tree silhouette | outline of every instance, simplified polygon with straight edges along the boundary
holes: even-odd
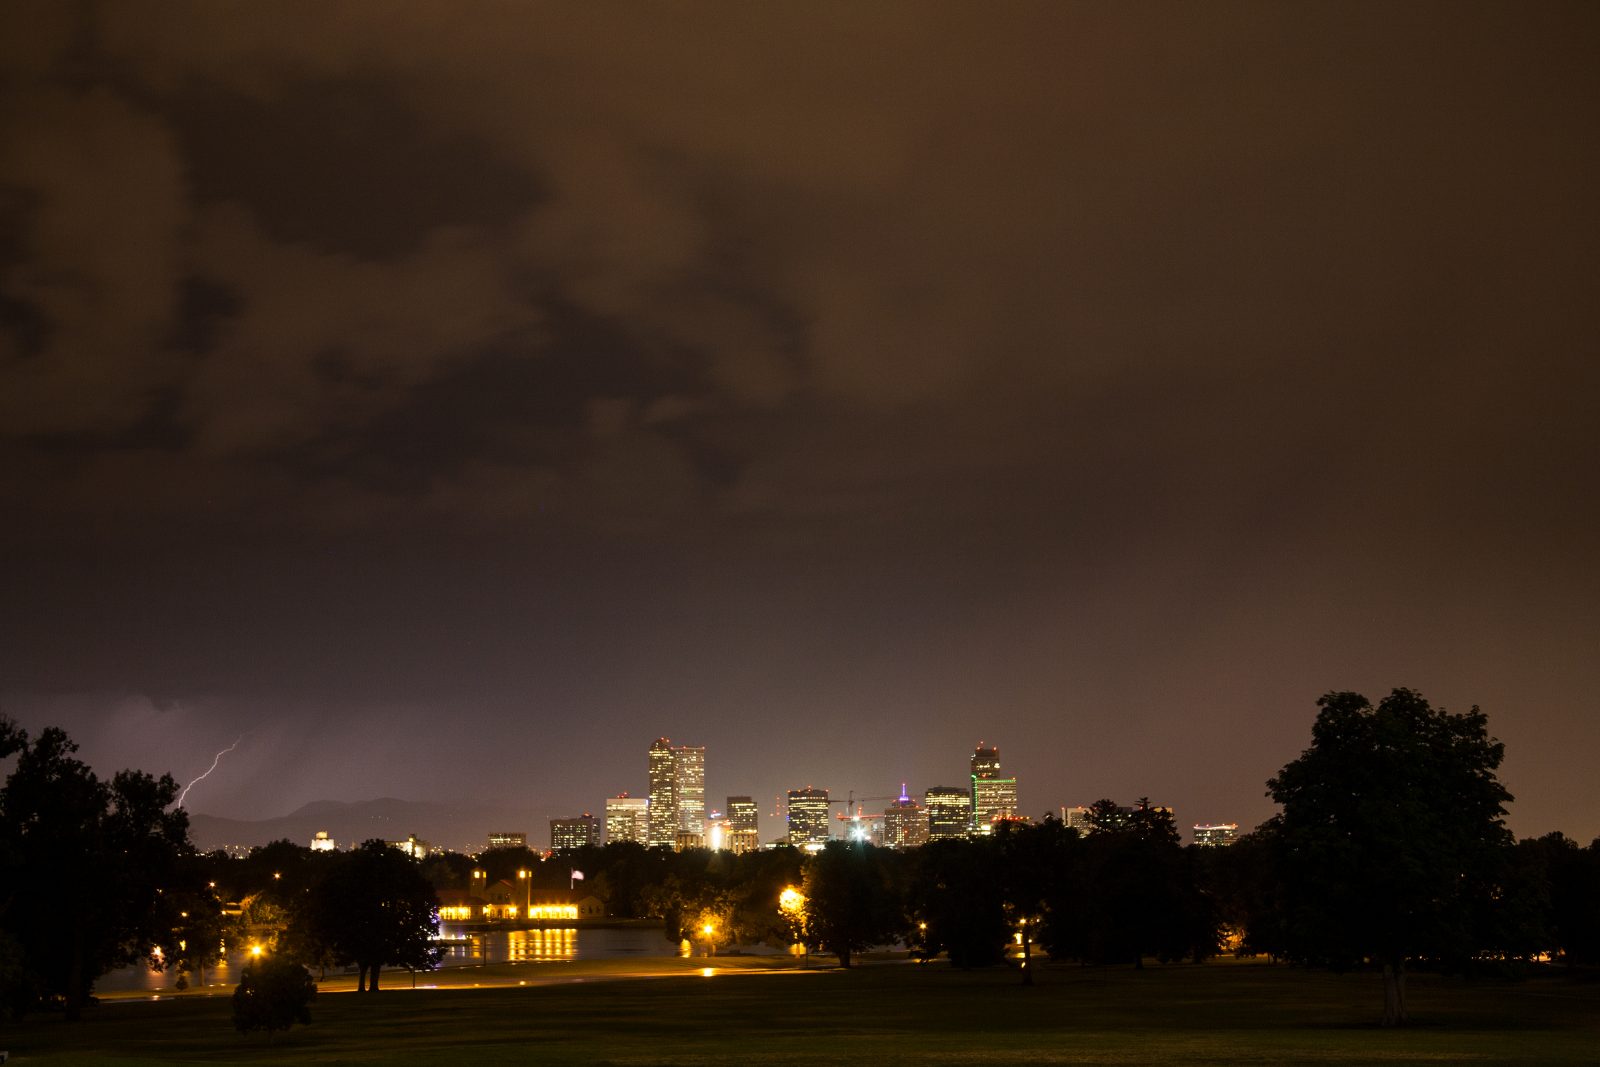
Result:
[[[232,999],[234,1025],[242,1033],[258,1030],[267,1030],[269,1039],[274,1031],[288,1029],[296,1023],[307,1024],[311,1023],[310,1004],[317,992],[316,984],[302,965],[284,957],[268,957],[246,965]]]
[[[904,929],[904,918],[891,866],[892,857],[871,845],[832,841],[808,861],[805,876],[805,928],[810,945],[835,954],[843,967],[850,967],[852,955],[872,945],[893,941]]]
[[[1512,798],[1495,777],[1504,747],[1487,734],[1487,718],[1475,707],[1464,715],[1433,709],[1421,695],[1402,687],[1374,707],[1357,692],[1332,692],[1321,698],[1311,746],[1268,783],[1269,794],[1283,809],[1263,829],[1275,839],[1289,907],[1284,934],[1288,956],[1299,961],[1340,967],[1369,959],[1384,969],[1386,1026],[1405,1023],[1405,967],[1411,957],[1463,959],[1478,949],[1484,934],[1472,922],[1494,890],[1495,876],[1511,838],[1503,823],[1505,803]]]
[[[301,925],[289,940],[312,951],[326,950],[338,964],[358,967],[358,991],[377,991],[382,966],[398,966],[416,970],[430,970],[439,960],[439,951],[432,943],[438,931],[437,899],[430,883],[423,877],[417,861],[380,840],[368,841],[342,858],[320,882],[311,888],[305,907],[297,912],[295,922]]]
[[[190,852],[185,812],[172,806],[179,789],[171,777],[121,770],[107,783],[73,755],[78,748],[60,728],[45,728],[31,744],[26,733],[7,722],[0,726],[0,755],[15,751],[18,760],[0,795],[0,923],[13,939],[37,993],[63,997],[68,1019],[77,1019],[95,980],[110,969],[143,959],[159,966],[151,947],[171,944],[174,925],[160,898],[164,889],[179,882],[179,861]]]

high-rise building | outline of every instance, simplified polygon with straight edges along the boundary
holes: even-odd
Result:
[[[883,811],[883,844],[892,848],[913,848],[928,842],[930,829],[927,814],[921,805],[909,798],[903,783],[901,795]]]
[[[582,816],[550,819],[551,845],[553,851],[571,850],[598,844],[599,827],[591,814],[585,812]]]
[[[1194,845],[1201,847],[1226,847],[1237,841],[1238,823],[1227,824],[1194,824],[1192,829]]]
[[[663,737],[653,742],[649,750],[648,845],[672,847],[676,842],[678,823],[675,762],[670,740]]]
[[[928,840],[939,840],[964,837],[972,832],[972,796],[969,788],[936,786],[926,789],[924,799],[928,820]]]
[[[413,833],[404,841],[393,841],[388,843],[391,847],[396,848],[417,860],[422,860],[434,850],[430,843],[418,838]]]
[[[606,798],[604,821],[605,839],[607,843],[634,842],[643,844],[647,842],[649,834],[648,817],[648,801],[644,798],[634,798],[625,793],[617,797]]]
[[[788,791],[788,841],[790,845],[802,848],[819,847],[829,840],[829,795],[827,789],[817,789],[809,788]]]
[[[1089,810],[1086,806],[1062,806],[1061,811],[1062,820],[1067,827],[1076,830],[1081,835],[1087,835],[1092,827]]]
[[[676,843],[678,847],[702,847],[705,840],[707,809],[705,797],[705,748],[701,746],[674,746],[672,750],[675,780],[675,796],[677,812]]]
[[[998,749],[979,743],[971,760],[971,791],[974,826],[979,832],[990,832],[996,820],[1012,818],[1017,815],[1017,783],[1015,778],[1002,776]]]
[[[648,843],[653,846],[698,847],[704,843],[706,812],[704,785],[705,765],[705,748],[695,746],[672,746],[668,738],[658,738],[649,749]]]
[[[727,810],[730,827],[725,847],[737,853],[759,849],[759,808],[750,796],[729,796],[727,800]]]
[[[527,834],[522,832],[491,832],[488,836],[488,849],[511,848],[527,848]]]
[[[1135,806],[1111,806],[1096,814],[1095,809],[1083,807],[1062,808],[1068,826],[1078,829],[1083,834],[1095,832],[1124,832],[1134,830],[1138,825],[1142,810]],[[1165,816],[1169,822],[1174,810],[1167,806],[1149,805],[1147,811]],[[1098,818],[1100,825],[1094,824]]]

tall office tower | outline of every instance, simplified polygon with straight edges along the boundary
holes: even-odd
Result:
[[[729,836],[724,846],[736,853],[755,850],[760,847],[759,830],[759,808],[750,796],[729,796],[727,800],[727,810],[730,827]]]
[[[1193,843],[1200,847],[1225,847],[1231,845],[1237,840],[1238,824],[1231,823],[1227,824],[1193,824]]]
[[[591,814],[585,813],[581,816],[566,818],[550,819],[551,845],[553,851],[571,850],[598,843],[599,826]]]
[[[964,837],[970,834],[972,825],[971,791],[965,787],[929,787],[925,792],[925,804],[928,820],[928,840],[938,840]]]
[[[644,798],[633,798],[624,793],[617,797],[607,798],[604,817],[606,843],[634,842],[643,844],[647,842],[649,834],[648,817],[648,801]]]
[[[1017,806],[1017,779],[1002,777],[998,749],[979,743],[971,760],[971,782],[972,810],[975,829],[984,833],[991,832],[996,820],[1015,817]]]
[[[677,819],[675,844],[679,847],[702,847],[705,839],[707,812],[705,797],[705,748],[701,746],[675,746],[671,749],[673,757]]]
[[[648,845],[673,847],[676,843],[678,825],[677,782],[673,750],[668,738],[658,738],[649,748]]]
[[[488,836],[488,849],[511,848],[525,848],[527,844],[527,834],[522,832],[491,832]]]
[[[1092,826],[1088,807],[1080,806],[1065,806],[1061,807],[1062,820],[1068,828],[1076,830],[1081,835],[1086,836],[1090,831]]]
[[[807,788],[788,791],[788,843],[796,847],[819,847],[829,840],[829,795],[826,789]]]
[[[901,795],[883,811],[883,843],[890,848],[913,848],[926,843],[929,838],[929,820],[922,806],[909,798],[903,783]]]

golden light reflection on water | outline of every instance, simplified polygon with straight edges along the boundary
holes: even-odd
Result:
[[[513,962],[560,961],[576,959],[577,931],[574,927],[555,929],[535,929],[508,931],[507,958]]]

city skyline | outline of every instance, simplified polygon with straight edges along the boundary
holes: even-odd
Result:
[[[1001,744],[1023,815],[1147,795],[1191,821],[1257,824],[1274,814],[1264,783],[1307,748],[1320,695],[1411,688],[1452,712],[1480,706],[1501,742],[1514,832],[1600,837],[1600,713],[1600,425],[1592,300],[1600,225],[1596,5],[1031,5],[1009,12],[939,1],[838,7],[386,4],[353,0],[332,20],[313,6],[22,3],[0,43],[0,628],[0,711],[31,730],[62,726],[96,769],[171,772],[190,812],[249,819],[326,799],[510,807],[530,836],[643,785],[640,737],[708,745],[703,801],[751,795],[766,820],[774,797],[811,783],[839,798],[967,788],[977,741]]]

